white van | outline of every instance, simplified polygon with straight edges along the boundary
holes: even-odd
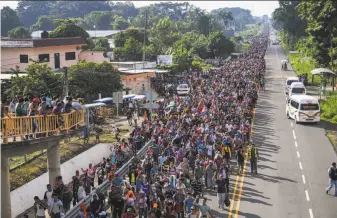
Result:
[[[180,95],[188,95],[190,91],[190,89],[188,85],[186,84],[181,84],[177,86],[177,94]]]
[[[301,82],[293,82],[290,87],[289,90],[289,96],[296,95],[306,95],[306,89],[303,83]]]
[[[288,77],[286,81],[285,87],[285,91],[287,95],[289,92],[290,87],[293,82],[299,82],[299,78],[297,77]]]
[[[320,107],[318,99],[315,98],[311,96],[305,95],[292,95],[288,100],[286,106],[286,115],[289,120],[290,118],[294,119],[296,123],[303,122],[309,122],[316,123],[320,121]]]

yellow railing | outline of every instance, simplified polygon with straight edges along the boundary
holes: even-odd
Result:
[[[84,123],[84,111],[74,111],[64,114],[59,115],[36,116],[14,117],[8,117],[2,118],[1,123],[1,131],[2,135],[3,143],[8,143],[8,138],[11,137],[15,138],[18,137],[22,138],[26,136],[36,136],[36,134],[44,134],[46,137],[50,134],[56,134],[62,131],[66,131],[68,134],[70,129]]]

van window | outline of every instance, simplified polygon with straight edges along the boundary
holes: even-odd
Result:
[[[300,104],[294,101],[291,101],[291,106],[295,108],[296,109],[298,109],[299,105]]]
[[[298,80],[288,80],[287,83],[288,87],[289,86],[294,82],[298,82]]]
[[[186,85],[179,85],[178,88],[181,89],[187,89],[189,87]]]
[[[305,89],[303,88],[292,88],[291,92],[297,94],[305,94]]]
[[[300,109],[301,110],[308,111],[315,110],[319,110],[319,105],[317,104],[301,104]]]

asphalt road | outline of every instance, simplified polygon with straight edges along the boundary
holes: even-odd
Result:
[[[253,129],[253,140],[259,150],[260,156],[258,164],[258,175],[251,174],[249,163],[246,163],[246,171],[244,176],[231,175],[231,206],[224,211],[218,209],[216,193],[205,195],[210,199],[208,203],[212,208],[214,217],[277,218],[337,218],[337,197],[332,196],[334,190],[328,195],[324,192],[328,182],[327,170],[333,161],[337,161],[337,157],[328,139],[325,135],[325,131],[321,124],[295,124],[293,120],[287,120],[285,110],[285,103],[286,99],[284,91],[285,78],[296,74],[291,70],[285,71],[280,71],[281,60],[287,59],[279,45],[273,45],[268,48],[266,55],[266,92],[260,91]]]

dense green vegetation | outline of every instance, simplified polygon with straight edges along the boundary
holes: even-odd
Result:
[[[94,94],[100,93],[104,96],[110,96],[112,92],[119,90],[122,88],[120,77],[117,71],[113,68],[111,64],[104,62],[100,64],[92,62],[81,62],[68,69],[69,75],[69,86],[71,89],[74,96],[78,95],[90,101]],[[12,97],[19,94],[22,95],[32,94],[36,96],[42,93],[48,93],[54,96],[58,94],[62,94],[62,78],[60,74],[54,74],[47,65],[38,63],[33,63],[26,68],[27,76],[13,76],[10,81],[11,84],[1,97],[7,96]]]
[[[337,19],[337,6],[336,1],[330,0],[318,0],[316,1],[279,1],[280,7],[273,12],[273,27],[280,31],[280,38],[285,52],[292,50],[297,50],[299,54],[293,55],[289,55],[291,63],[297,73],[298,74],[305,73],[309,73],[313,68],[324,67],[330,68],[333,72],[337,70],[337,65],[335,60],[337,59],[336,47],[337,37],[337,29],[335,26]],[[337,95],[332,95],[322,102],[322,118],[333,122],[337,122]],[[324,81],[329,85],[332,79],[325,77],[314,81],[317,83]],[[309,60],[303,61],[304,58]]]
[[[32,31],[41,30],[51,31],[50,37],[66,37],[79,36],[86,39],[87,45],[83,49],[107,51],[111,50],[106,39],[92,40],[85,30],[127,30],[115,36],[116,47],[113,51],[117,61],[141,61],[145,49],[146,60],[154,61],[158,55],[173,55],[174,65],[170,68],[174,72],[180,72],[195,69],[206,70],[208,65],[201,63],[205,58],[226,58],[234,51],[242,51],[241,40],[226,38],[222,32],[230,24],[234,23],[237,30],[249,29],[249,34],[254,35],[258,28],[253,30],[246,26],[255,22],[249,10],[238,8],[221,8],[214,10],[210,13],[186,2],[181,3],[175,2],[163,2],[136,9],[132,2],[90,1],[20,1],[16,10],[17,12],[9,8],[3,8],[4,16],[2,20],[12,20],[11,25],[2,23],[2,34],[15,38],[27,38]],[[147,20],[146,45],[143,49],[145,20]]]

